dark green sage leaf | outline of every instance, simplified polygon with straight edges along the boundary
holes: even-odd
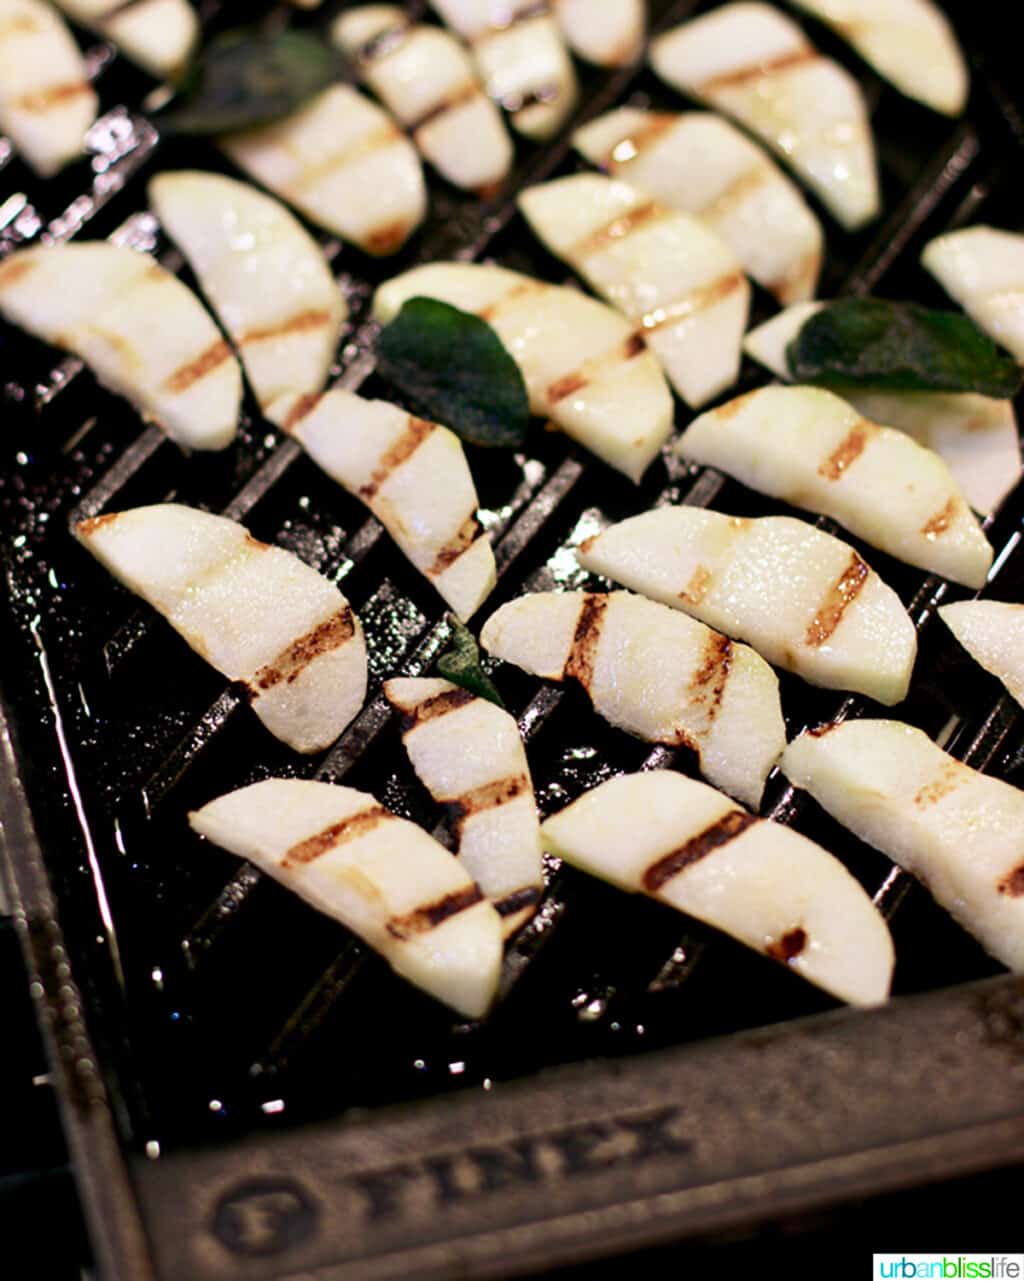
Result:
[[[452,630],[450,648],[438,659],[437,669],[444,678],[462,688],[503,708],[504,704],[496,688],[483,670],[478,646],[472,634],[459,620],[450,615],[449,620]]]
[[[522,374],[493,329],[480,318],[432,298],[413,298],[406,302],[396,318],[381,333],[378,345],[378,372],[387,381],[399,389],[415,414],[449,427],[463,439],[480,446],[513,448],[523,445],[528,425],[529,402]]]
[[[290,114],[341,76],[343,64],[339,53],[326,42],[308,33],[289,31],[272,35],[253,29],[237,29],[223,33],[206,45],[188,70],[181,91],[168,112],[156,118],[163,129],[180,134],[218,134],[267,124]]]
[[[1013,358],[991,341],[969,318],[958,313],[927,309],[915,304],[852,298],[834,301],[810,318],[787,348],[787,360],[794,381],[831,386],[868,386],[879,389],[973,392],[999,398],[1013,397],[1021,387],[1022,373]]]

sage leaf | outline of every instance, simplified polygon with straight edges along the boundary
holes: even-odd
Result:
[[[449,621],[452,629],[450,647],[437,661],[438,670],[445,679],[477,696],[485,699],[504,709],[504,704],[499,693],[483,669],[479,650],[475,638],[466,626],[450,614]]]

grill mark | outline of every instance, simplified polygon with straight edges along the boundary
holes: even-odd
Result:
[[[409,235],[410,227],[408,220],[394,220],[374,228],[367,236],[365,244],[367,252],[376,255],[388,255],[394,252],[402,245]]]
[[[571,248],[566,256],[570,258],[579,257],[584,258],[628,237],[649,223],[673,215],[673,211],[659,204],[653,199],[639,204],[583,237]]]
[[[951,497],[940,511],[936,513],[922,526],[921,533],[930,540],[934,540],[947,532],[955,520],[958,509],[958,502],[955,497]]]
[[[745,273],[738,271],[721,277],[710,285],[701,286],[678,300],[657,308],[641,317],[640,323],[644,331],[651,332],[706,310],[718,304],[742,287],[745,281]]]
[[[823,645],[834,633],[843,619],[845,612],[859,595],[869,576],[868,567],[855,552],[849,563],[827,594],[805,634],[805,645],[814,648]]]
[[[943,764],[937,777],[930,783],[921,788],[914,797],[914,805],[924,809],[939,802],[959,787],[964,780],[961,769],[957,762],[951,760]]]
[[[640,332],[633,332],[619,346],[599,356],[591,358],[576,370],[561,377],[550,384],[545,393],[550,407],[594,382],[597,376],[607,368],[610,363],[624,363],[633,359],[646,349],[646,340]]]
[[[563,672],[563,679],[576,678],[587,690],[592,680],[603,622],[608,603],[608,595],[586,594],[583,599],[570,650]]]
[[[119,519],[122,513],[108,513],[80,521],[75,528],[77,536],[88,538],[92,536],[106,525]]]
[[[283,421],[282,428],[286,433],[291,433],[303,419],[311,414],[319,403],[320,397],[319,393],[307,393],[297,399]]]
[[[865,419],[861,419],[855,424],[829,457],[818,467],[818,474],[827,480],[838,481],[849,467],[859,458],[870,441],[877,435],[879,428]]]
[[[379,149],[404,139],[404,135],[396,124],[389,120],[352,142],[347,148],[330,155],[305,169],[293,183],[293,187],[300,192],[306,190],[326,176],[348,166]]]
[[[468,82],[448,93],[413,122],[408,122],[407,126],[415,136],[447,114],[478,98],[483,97],[482,91],[477,83],[473,81]]]
[[[806,733],[810,738],[820,739],[839,727],[840,722],[829,722],[807,730]]]
[[[427,578],[435,578],[440,576],[465,554],[484,533],[475,513],[471,513],[459,528],[457,532],[438,552],[433,563],[426,572]]]
[[[778,939],[767,945],[766,954],[776,960],[785,964],[789,964],[804,952],[809,942],[808,936],[804,928],[798,927],[787,932]]]
[[[722,191],[699,210],[697,216],[709,219],[722,217],[733,210],[773,177],[772,170],[766,165],[758,164],[739,173]]]
[[[715,719],[721,707],[727,681],[731,670],[733,646],[729,638],[716,632],[712,632],[706,643],[702,664],[690,682],[691,704],[704,709],[709,727]]]
[[[531,788],[530,778],[526,774],[520,773],[478,787],[455,800],[445,803],[453,827],[461,829],[465,821],[477,814],[501,807],[529,792]]]
[[[434,424],[410,415],[407,422],[407,429],[383,454],[369,481],[358,489],[358,496],[368,503],[372,501],[388,478],[394,471],[408,460],[435,429]]]
[[[24,278],[36,268],[37,262],[30,260],[15,258],[0,266],[0,289],[13,285]]]
[[[1015,898],[1024,897],[1024,864],[1019,865],[1002,880],[998,883],[998,890],[1000,894],[1007,895]]]
[[[402,731],[407,732],[427,722],[443,716],[474,701],[475,697],[470,691],[458,688],[434,696],[421,702],[410,710],[401,713]]]
[[[515,286],[495,301],[477,312],[480,319],[491,322],[495,316],[509,304],[533,293],[545,292],[549,287],[540,282],[534,281],[526,281]]]
[[[734,398],[713,411],[719,422],[727,422],[741,412],[756,397],[760,394],[760,388],[741,395]]]
[[[643,873],[642,884],[645,891],[655,895],[672,879],[713,852],[734,840],[760,820],[742,810],[737,809],[729,812],[680,847],[651,864]]]
[[[559,379],[549,385],[546,393],[550,404],[556,404],[588,385],[589,379],[587,375],[580,370]]]
[[[351,606],[345,605],[342,609],[293,642],[277,659],[261,668],[247,685],[256,698],[283,682],[294,683],[306,668],[317,659],[328,653],[340,648],[353,638],[355,631],[355,619]]]
[[[493,902],[494,908],[502,918],[506,918],[526,909],[531,908],[540,902],[543,892],[541,888],[536,886],[529,886],[512,892]]]
[[[367,834],[383,822],[394,817],[381,805],[375,805],[334,823],[315,835],[300,842],[290,848],[282,861],[281,867],[286,869],[310,864],[331,850]]]
[[[653,145],[677,124],[677,117],[669,113],[659,113],[633,133],[622,139],[605,155],[600,167],[613,172],[629,163],[640,155],[644,150]]]
[[[288,336],[297,333],[309,332],[327,326],[331,320],[331,312],[323,309],[313,309],[298,313],[277,325],[249,331],[239,341],[239,346]]]
[[[712,585],[713,579],[711,572],[704,566],[698,566],[695,570],[685,589],[679,593],[679,598],[684,601],[693,605],[700,605],[706,596]]]
[[[0,21],[0,43],[13,36],[41,31],[41,26],[30,14],[23,14]]]
[[[43,90],[27,94],[16,100],[14,107],[36,114],[44,114],[68,101],[92,92],[91,87],[86,80],[55,85]]]
[[[403,45],[412,33],[413,25],[408,22],[402,22],[392,27],[386,28],[362,44],[355,52],[356,59],[363,67],[382,60]]]
[[[818,60],[820,56],[813,47],[807,45],[770,59],[745,65],[709,78],[697,85],[697,92],[702,96],[709,96],[722,90],[741,87],[761,79],[786,73],[796,67]]]
[[[208,375],[226,361],[232,358],[231,349],[224,340],[218,339],[196,359],[180,367],[165,380],[163,389],[174,394],[182,394]]]
[[[393,917],[386,923],[386,930],[393,937],[404,942],[420,934],[429,932],[454,916],[473,907],[483,900],[483,893],[475,883],[463,889],[450,893],[433,903],[416,909],[404,915]]]
[[[499,102],[503,109],[511,114],[517,114],[532,107],[548,105],[558,101],[562,96],[562,87],[556,83],[551,82],[531,88],[509,93],[500,98]]]

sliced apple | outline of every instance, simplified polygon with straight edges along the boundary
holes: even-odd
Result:
[[[1017,482],[1024,464],[1013,402],[974,394],[860,389],[844,388],[840,395],[864,417],[907,433],[923,446],[936,452],[945,462],[972,507],[985,516],[996,509]],[[747,334],[743,350],[786,382],[791,379],[785,350],[806,322],[824,303],[795,304]]]
[[[226,448],[236,435],[242,392],[241,372],[233,353],[193,292],[147,255],[101,241],[25,249],[10,255],[0,266],[0,314],[41,339],[78,355],[92,368],[101,383],[130,401],[184,447],[209,450]]]
[[[535,141],[547,141],[561,126],[577,104],[578,88],[575,72],[558,22],[545,5],[538,5],[529,0],[515,0],[510,4],[488,0],[431,0],[432,8],[471,46],[488,94],[510,114],[512,125],[518,132]]]
[[[7,134],[26,162],[43,177],[50,177],[83,152],[86,132],[97,117],[98,100],[88,81],[86,68],[79,50],[62,19],[49,5],[36,0],[0,0],[0,131]]]
[[[749,947],[791,967],[799,975],[852,1005],[875,1005],[888,999],[895,954],[887,925],[861,886],[839,861],[821,847],[788,827],[752,816],[711,787],[669,770],[618,776],[594,788],[542,825],[544,847],[569,863],[628,892],[642,892],[727,933]]]
[[[974,226],[942,235],[931,241],[922,253],[922,264],[937,279],[944,289],[986,333],[1012,353],[1019,363],[1024,364],[1024,235],[986,226]]]
[[[114,42],[128,58],[158,78],[173,79],[183,70],[191,55],[199,35],[199,21],[195,10],[188,0],[135,0],[127,4],[122,0],[58,0],[59,6],[73,18]]]
[[[295,207],[305,217],[373,255],[395,254],[422,221],[426,211],[426,192],[421,164],[415,148],[388,113],[349,86],[340,84],[327,88],[297,112],[273,124],[228,135],[219,139],[225,152],[242,170]]]
[[[290,552],[258,542],[237,522],[178,504],[168,503],[90,518],[74,527],[75,537],[118,579],[160,612],[199,655],[232,680],[242,682],[255,712],[271,732],[299,752],[312,753],[328,748],[360,709],[365,697],[367,674],[366,651],[360,624],[347,600],[336,587]]]
[[[1024,856],[1020,839],[1024,820],[1024,793],[1005,782],[980,774],[947,755],[920,730],[893,720],[857,720],[806,732],[787,747],[781,767],[794,784],[807,790],[827,811],[862,840],[880,850],[924,883],[936,900],[996,958],[1015,971],[1024,970]]]
[[[533,414],[549,416],[562,430],[636,482],[673,431],[673,400],[659,365],[641,333],[609,307],[570,288],[555,286],[502,268],[473,264],[440,262],[414,268],[379,287],[374,300],[375,317],[387,324],[409,299],[420,296],[433,297],[488,320],[517,363],[525,379]]]
[[[953,28],[939,7],[929,0],[794,0],[795,4],[828,24],[849,41],[859,54],[902,93],[944,114],[956,116],[963,112],[969,89],[969,74]]]
[[[496,584],[496,570],[492,547],[477,518],[479,502],[461,441],[447,428],[412,416],[387,402],[367,400],[344,390],[331,390],[318,399],[288,396],[271,405],[267,416],[290,432],[323,470],[373,511],[403,552],[431,582],[462,620],[472,615]]]
[[[669,608],[629,593],[544,592],[522,596],[501,607],[484,625],[480,642],[489,652],[541,678],[558,681],[575,679],[584,687],[597,712],[614,725],[647,741],[694,749],[705,777],[751,806],[758,805],[768,773],[784,748],[785,738],[776,674],[754,651]]]
[[[431,25],[410,23],[404,11],[394,5],[360,5],[341,14],[332,27],[332,39],[350,55],[363,79],[410,132],[424,157],[449,181],[462,188],[488,194],[505,180],[513,161],[513,147],[499,110],[484,92],[472,61],[462,46],[451,34]]]
[[[183,171],[159,175],[149,183],[149,198],[166,232],[182,248],[204,291],[234,343],[257,398],[263,408],[288,392],[309,395],[319,392],[327,378],[348,309],[319,246],[282,204],[245,183],[210,173]]]
[[[938,613],[960,643],[983,668],[998,678],[1017,702],[1024,705],[1024,605],[988,600],[956,603],[940,607]]]
[[[600,66],[621,66],[635,61],[642,52],[646,28],[645,0],[605,0],[595,5],[592,0],[554,0],[554,7],[568,43],[579,56]]]
[[[652,599],[690,614],[718,631],[750,644],[761,656],[815,684],[860,692],[891,706],[906,697],[916,654],[916,630],[897,596],[848,544],[802,521],[786,517],[739,519],[693,507],[662,507],[622,521],[584,543],[577,554],[583,567]]]
[[[543,894],[544,881],[538,816],[528,762],[514,717],[496,705],[442,679],[404,678],[385,681],[385,697],[402,716],[404,744],[416,773],[435,800],[447,806],[459,839],[458,858],[501,916],[504,936],[508,938],[532,917]]]
[[[618,109],[587,123],[573,134],[574,145],[589,161],[667,206],[695,216],[729,244],[747,273],[782,303],[794,303],[814,295],[823,257],[823,235],[820,223],[792,182],[755,143],[724,119],[706,112],[658,113],[630,107]]]
[[[527,189],[518,198],[519,206],[537,235],[555,253],[571,264],[591,285],[631,320],[659,359],[680,395],[692,406],[702,405],[733,384],[738,376],[742,341],[749,313],[751,291],[738,259],[724,240],[691,215],[664,206],[625,183],[596,174],[577,174]]]
[[[722,470],[755,489],[798,506],[832,517],[863,540],[910,564],[978,589],[985,583],[994,552],[945,463],[936,453],[918,444],[906,434],[863,419],[848,402],[818,388],[770,386],[742,396],[694,420],[677,444],[681,456]]]
[[[502,954],[500,918],[458,860],[419,827],[388,812],[371,794],[328,783],[294,779],[269,779],[219,797],[188,816],[193,830],[234,854],[247,859],[323,913],[338,920],[382,955],[397,973],[468,1018],[485,1016],[496,994]]]
[[[671,86],[728,114],[771,146],[849,231],[873,219],[881,208],[874,146],[865,99],[857,81],[839,64],[817,52],[798,25],[771,5],[742,1],[721,6],[652,40],[649,58],[656,73]]]

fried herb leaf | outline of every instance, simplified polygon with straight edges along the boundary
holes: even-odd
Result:
[[[450,648],[438,659],[437,669],[444,678],[462,688],[503,708],[504,704],[496,688],[483,670],[479,651],[475,638],[465,625],[450,614],[448,619],[452,629]]]
[[[433,298],[408,299],[395,319],[381,333],[378,345],[378,373],[401,391],[414,413],[449,427],[465,440],[480,446],[513,448],[523,445],[530,417],[527,392],[520,370],[492,328],[476,316]]]
[[[831,386],[869,386],[876,389],[973,392],[999,398],[1013,397],[1021,387],[1022,373],[1014,360],[987,337],[969,318],[958,313],[928,309],[917,305],[869,298],[848,298],[831,303],[810,318],[787,348],[788,365],[795,381]]]
[[[339,53],[321,39],[307,33],[292,31],[270,34],[248,28],[226,31],[203,48],[186,74],[182,89],[170,111],[157,117],[162,129],[181,134],[216,134],[265,125],[292,113],[339,77],[343,65]]]

